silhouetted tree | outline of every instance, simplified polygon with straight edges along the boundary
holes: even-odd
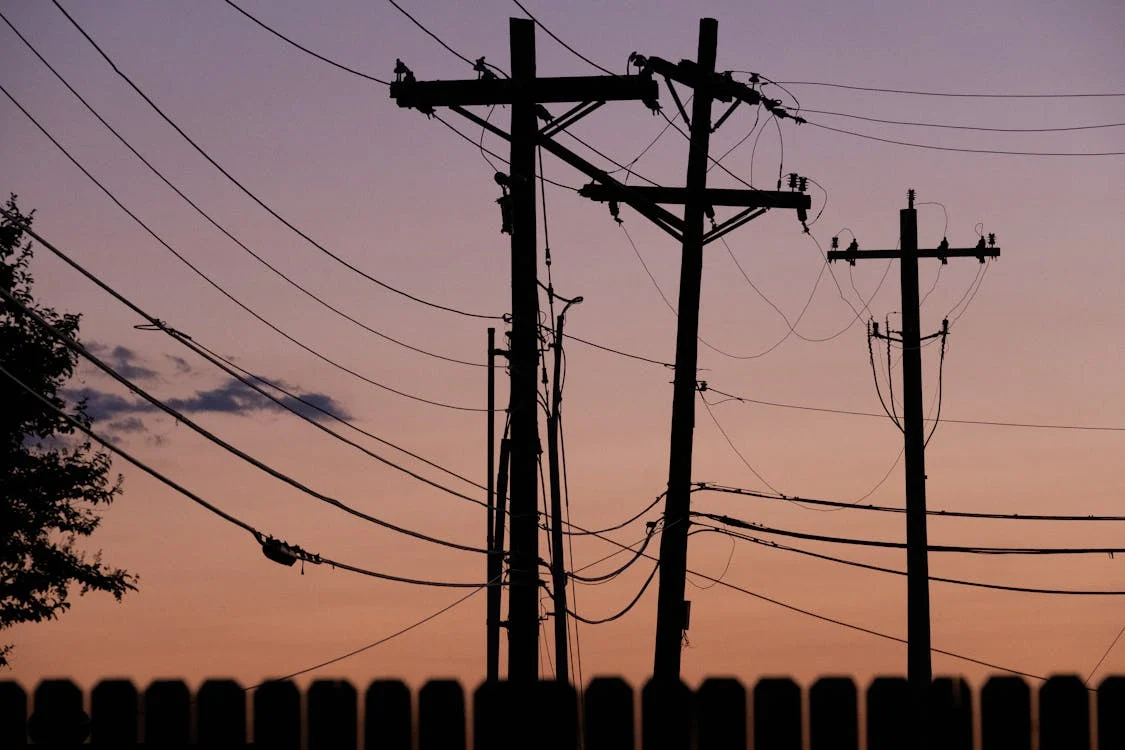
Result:
[[[90,559],[75,547],[78,537],[91,535],[99,524],[98,506],[108,506],[121,491],[121,476],[112,477],[109,454],[94,449],[87,437],[12,381],[0,373],[0,565],[0,631],[19,623],[53,619],[69,607],[68,595],[76,585],[82,595],[90,591],[107,591],[119,600],[127,590],[136,590],[137,577],[127,571],[105,567],[98,552]],[[83,425],[92,424],[83,403],[68,404],[61,391],[74,372],[78,357],[11,303],[0,296],[0,366]],[[69,336],[78,336],[80,315],[60,313],[36,303],[31,291],[33,281],[29,268],[32,255],[31,242],[23,242],[33,214],[20,214],[13,194],[4,206],[0,223],[0,287]],[[12,644],[0,645],[0,666],[6,666]]]

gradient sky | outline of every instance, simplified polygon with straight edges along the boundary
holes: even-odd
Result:
[[[396,106],[385,90],[292,49],[222,3],[66,2],[66,7],[130,77],[227,169],[293,223],[361,269],[417,295],[481,313],[507,312],[509,257],[490,168],[477,150],[434,120]],[[948,338],[942,413],[946,418],[1125,426],[1122,283],[1125,279],[1125,158],[967,154],[883,144],[784,121],[783,171],[808,175],[827,190],[827,204],[811,232],[823,248],[845,226],[868,248],[894,247],[907,187],[947,208],[950,244],[973,245],[979,221],[1004,249]],[[381,638],[446,606],[463,593],[381,582],[326,568],[284,568],[268,562],[248,536],[119,461],[126,488],[87,547],[141,576],[141,589],[118,604],[105,594],[77,598],[62,619],[4,632],[18,646],[8,675],[30,686],[45,676],[70,676],[87,686],[104,677],[259,680],[296,671]],[[1125,91],[1125,11],[1118,2],[778,3],[528,3],[553,31],[600,64],[624,73],[628,53],[694,58],[701,15],[719,19],[719,69],[754,70],[777,81],[823,81],[927,91],[1028,93]],[[206,285],[120,211],[5,99],[1,104],[3,188],[37,211],[34,228],[148,311],[254,372],[330,398],[366,429],[483,482],[485,416],[414,403],[362,383],[287,343]],[[264,270],[157,180],[3,26],[0,83],[151,228],[232,293],[285,330],[367,377],[439,401],[483,407],[485,370],[437,361],[382,341],[329,313]],[[250,247],[353,316],[408,343],[483,363],[486,323],[425,308],[373,286],[317,252],[242,195],[147,107],[50,3],[4,2],[4,13],[99,112],[181,189]],[[137,412],[143,429],[116,431],[122,445],[208,499],[268,532],[326,556],[388,573],[446,580],[483,581],[484,559],[398,536],[331,509],[254,470],[166,418]],[[927,452],[929,507],[1011,513],[1122,513],[1124,433],[1031,429],[941,424]],[[564,415],[572,521],[589,529],[614,524],[646,506],[666,485],[671,372],[569,342]],[[693,614],[682,669],[690,684],[710,675],[758,676],[905,673],[905,646],[809,618],[727,589],[687,587]],[[195,413],[202,424],[315,488],[396,523],[469,544],[484,545],[484,511],[397,474],[288,414],[244,406]],[[605,207],[555,187],[546,192],[554,284],[561,294],[586,298],[568,314],[568,333],[664,361],[673,359],[675,321]],[[1052,597],[932,584],[933,645],[1032,673],[1089,672],[1125,621],[1121,598]],[[887,420],[728,402],[712,409],[734,444],[768,483],[786,494],[854,500],[872,489],[895,463],[901,436]],[[690,567],[790,604],[898,636],[905,635],[905,579],[834,564],[702,533],[691,538]],[[422,80],[474,75],[388,3],[244,0],[243,7],[313,49],[383,79],[401,57]],[[700,378],[729,393],[792,404],[878,412],[862,323],[823,344],[790,338],[764,357],[738,360],[701,346]],[[140,382],[162,398],[185,400],[226,386],[228,378],[159,333],[133,330],[139,319],[41,249],[33,266],[41,302],[83,315],[83,340],[130,350],[116,360],[153,371]],[[803,107],[891,119],[1012,128],[1125,122],[1125,98],[1015,99],[924,98],[793,85]],[[474,685],[484,674],[484,594],[395,640],[303,678],[459,677]],[[762,294],[795,319],[824,263],[790,212],[775,211],[730,235],[730,248]],[[745,281],[720,243],[706,249],[700,333],[712,346],[739,357],[764,351],[786,334],[785,322]],[[1123,559],[933,556],[931,573],[1010,585],[1125,589]],[[1029,151],[1125,151],[1125,128],[1030,135],[895,127],[809,114],[809,120],[899,140],[981,149]],[[819,533],[901,540],[903,518],[851,510],[825,513],[763,500],[697,493],[694,508]],[[639,682],[651,672],[656,586],[626,618],[579,630],[583,675],[618,674]],[[460,53],[508,67],[507,20],[518,7],[491,0],[473,3],[410,2],[405,6]],[[933,544],[1120,545],[1120,525],[942,520],[930,523]],[[575,130],[617,161],[630,161],[665,125],[638,103],[611,103]],[[700,407],[693,479],[765,490]],[[898,310],[897,270],[875,261],[830,269],[852,305],[869,296],[877,319]],[[625,226],[664,292],[675,301],[680,248],[626,207]],[[723,162],[744,180],[772,190],[783,151],[772,123]],[[855,317],[826,272],[797,330],[810,339],[835,335]],[[922,311],[925,333],[962,300],[980,269],[971,258],[946,265]],[[588,618],[610,615],[631,599],[651,568],[643,562],[610,584],[578,587],[575,605]],[[670,131],[635,167],[655,181],[682,184],[687,142]],[[595,71],[539,32],[540,75],[588,75]],[[744,109],[715,133],[712,154],[719,155],[751,130],[755,113]],[[902,568],[905,554],[800,543],[826,553]],[[940,206],[919,205],[920,244],[935,247],[946,223]],[[935,655],[934,672],[979,679],[993,670]],[[897,465],[869,501],[901,506],[903,477]],[[581,566],[615,550],[602,540],[575,538],[573,560]],[[587,180],[547,157],[546,176],[574,187]],[[937,346],[923,360],[927,405],[937,388]],[[86,366],[74,386],[124,393]],[[439,480],[436,472],[371,441],[369,447]],[[1125,671],[1125,645],[1118,646],[1098,674]],[[644,536],[641,521],[613,536],[628,544]],[[935,281],[936,261],[922,265],[922,290]],[[448,119],[475,139],[481,133],[451,114]],[[811,187],[816,212],[825,195]]]

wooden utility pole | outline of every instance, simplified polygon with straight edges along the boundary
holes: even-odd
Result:
[[[925,739],[928,734],[927,706],[929,689],[932,679],[927,525],[925,487],[926,477],[924,459],[925,450],[918,266],[918,258],[938,258],[944,263],[951,257],[975,257],[983,264],[986,258],[999,257],[1000,249],[995,247],[993,234],[987,247],[983,236],[976,248],[950,248],[944,238],[939,248],[931,250],[918,249],[917,214],[914,204],[914,190],[908,190],[908,208],[900,209],[900,250],[860,250],[856,241],[847,250],[829,250],[828,261],[845,260],[853,265],[857,259],[897,259],[900,263],[902,332],[903,424],[907,536],[908,623],[908,679],[913,715],[912,725],[918,733],[916,747],[926,747]]]
[[[682,242],[668,481],[659,559],[660,571],[654,665],[654,678],[677,680],[680,675],[682,640],[688,625],[688,602],[684,600],[690,508],[690,496],[697,380],[698,330],[703,250],[704,246],[773,208],[796,209],[802,223],[811,201],[807,194],[796,192],[706,188],[713,101],[731,102],[720,123],[741,103],[765,106],[778,117],[790,116],[776,101],[765,99],[756,91],[733,80],[729,75],[716,73],[717,21],[707,18],[700,20],[697,61],[674,64],[659,58],[633,57],[643,72],[664,77],[683,118],[688,117],[672,87],[672,80],[694,89],[685,187],[623,187],[605,179],[583,188],[579,193],[594,200],[628,203]],[[743,209],[705,233],[704,222],[716,206],[733,206]],[[651,207],[664,211],[656,204],[683,204],[683,220],[656,213]]]
[[[549,486],[551,507],[550,516],[550,531],[552,550],[551,561],[554,608],[555,671],[557,682],[568,682],[567,572],[565,567],[560,472],[559,441],[559,426],[562,395],[561,373],[562,357],[562,342],[566,310],[573,304],[569,301],[557,317],[552,348],[554,353],[550,415],[547,422],[549,471]],[[580,296],[573,301],[582,301]]]
[[[487,427],[486,448],[487,526],[486,535],[488,554],[486,560],[486,580],[488,584],[486,610],[486,672],[488,681],[498,681],[499,643],[499,620],[501,600],[500,579],[502,575],[502,544],[498,542],[496,534],[495,481],[494,477],[495,465],[495,327],[488,327],[487,333]]]
[[[527,683],[538,678],[538,594],[539,586],[537,470],[539,451],[537,384],[539,327],[538,312],[535,153],[544,136],[535,119],[541,104],[553,102],[584,102],[563,117],[569,125],[607,101],[652,98],[655,94],[655,82],[637,77],[602,76],[598,77],[537,78],[535,60],[534,22],[528,19],[510,19],[511,79],[501,79],[485,72],[477,80],[421,82],[400,62],[390,93],[399,105],[431,114],[436,106],[445,106],[476,122],[484,120],[465,110],[464,106],[511,104],[511,134],[489,127],[510,140],[510,175],[497,175],[508,191],[507,209],[511,236],[512,318],[509,357],[511,391],[510,404],[510,487],[511,503],[508,679]]]
[[[706,84],[697,87],[693,101],[683,221],[682,255],[679,290],[668,482],[660,550],[660,571],[654,663],[654,678],[679,679],[683,635],[688,623],[685,590],[696,391],[697,387],[698,319],[700,301],[707,172],[713,93]],[[703,80],[714,74],[717,42],[717,20],[706,18],[700,21],[697,61],[698,74]]]

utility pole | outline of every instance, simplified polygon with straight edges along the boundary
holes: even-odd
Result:
[[[568,683],[568,643],[567,572],[565,567],[560,476],[559,435],[560,411],[562,396],[561,375],[563,335],[566,311],[571,305],[583,301],[581,296],[569,301],[557,317],[552,347],[554,356],[553,367],[551,409],[547,424],[551,512],[552,576],[552,587],[554,591],[554,627],[556,678],[558,682]]]
[[[500,578],[502,574],[502,544],[498,542],[496,532],[495,485],[494,473],[495,467],[495,327],[488,327],[487,333],[487,427],[486,448],[487,526],[486,535],[488,554],[486,560],[486,582],[490,585],[487,590],[486,617],[486,672],[488,681],[498,681],[499,641],[499,620],[501,600]]]
[[[683,636],[688,626],[689,602],[684,600],[687,557],[697,374],[699,314],[703,250],[704,246],[773,208],[796,209],[802,224],[811,201],[807,194],[795,192],[706,188],[710,133],[740,104],[763,105],[780,118],[790,116],[776,101],[765,99],[756,90],[734,81],[728,74],[716,74],[717,20],[706,18],[700,20],[697,62],[683,61],[676,65],[656,57],[633,56],[633,62],[647,73],[663,76],[684,120],[688,117],[671,81],[694,88],[685,188],[651,187],[624,187],[603,179],[582,189],[579,193],[593,200],[608,201],[615,216],[617,201],[629,204],[682,242],[668,481],[659,559],[660,573],[653,677],[660,679],[679,679]],[[705,233],[704,218],[714,218],[714,206],[734,206],[743,209]],[[650,206],[675,203],[684,205],[683,221],[655,213]],[[712,105],[715,100],[731,103],[716,125],[712,124]]]
[[[499,463],[497,475],[495,523],[493,535],[493,551],[490,558],[493,562],[489,570],[490,581],[502,576],[505,532],[505,522],[507,514],[507,495],[509,471],[509,438],[505,436],[501,439]],[[500,628],[508,624],[501,621],[501,597],[503,589],[500,585],[489,589],[489,598],[487,602],[486,627],[487,631],[487,680],[494,681],[499,679]]]
[[[900,250],[860,250],[855,239],[847,250],[830,250],[828,261],[845,260],[854,265],[857,259],[897,259],[900,263],[902,329],[903,426],[907,533],[908,628],[908,679],[913,715],[912,725],[918,733],[916,747],[925,747],[928,734],[927,706],[929,689],[932,679],[927,524],[925,488],[926,477],[924,459],[925,451],[918,267],[918,258],[939,258],[944,265],[950,257],[976,257],[981,263],[1000,254],[991,233],[987,247],[983,236],[975,248],[950,248],[944,237],[938,248],[922,250],[918,247],[917,214],[914,204],[915,193],[912,189],[908,191],[908,207],[900,210]]]
[[[538,302],[535,165],[536,147],[544,138],[536,120],[542,104],[553,102],[583,102],[562,117],[569,125],[608,101],[651,98],[656,88],[654,82],[636,77],[602,76],[597,77],[537,78],[533,20],[512,18],[510,22],[511,79],[498,79],[480,60],[477,67],[482,77],[474,80],[420,82],[400,61],[390,93],[399,105],[432,114],[435,106],[445,106],[474,121],[485,121],[463,108],[469,105],[511,104],[511,134],[492,128],[510,141],[510,175],[496,175],[504,189],[505,229],[511,233],[512,322],[509,355],[511,393],[510,400],[510,488],[511,502],[508,679],[527,683],[538,678],[538,530],[537,468],[539,455],[537,370],[538,360]]]

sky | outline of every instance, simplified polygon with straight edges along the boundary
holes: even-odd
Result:
[[[705,248],[699,378],[725,393],[774,404],[879,413],[864,325],[869,314],[898,327],[898,268],[877,260],[824,268],[831,237],[867,248],[894,248],[908,187],[917,190],[920,246],[973,246],[980,232],[995,232],[1002,256],[983,270],[974,259],[921,262],[923,334],[952,321],[940,382],[942,419],[1116,427],[1112,430],[1042,429],[941,422],[926,451],[930,508],[995,513],[1120,514],[1123,493],[1125,313],[1118,294],[1125,278],[1125,157],[966,153],[884,143],[818,128],[815,123],[908,143],[978,150],[1081,153],[1125,151],[1125,127],[1055,132],[996,132],[889,125],[826,114],[1004,129],[1125,123],[1125,98],[985,98],[909,96],[794,83],[765,93],[806,111],[804,126],[740,108],[713,134],[712,151],[736,177],[766,190],[791,171],[813,180],[809,236],[791,212],[773,211]],[[384,87],[298,52],[219,0],[195,3],[62,3],[128,77],[229,173],[294,226],[356,268],[410,294],[473,313],[509,312],[509,237],[500,233],[496,159],[420,112],[398,108]],[[484,483],[486,414],[415,401],[352,376],[326,359],[393,390],[471,410],[485,407],[486,369],[425,356],[361,329],[284,282],[202,218],[119,142],[5,26],[0,27],[0,83],[96,178],[170,246],[248,308],[326,358],[294,345],[225,297],[131,220],[6,98],[0,100],[2,187],[35,213],[35,230],[145,311],[247,369],[430,461]],[[281,567],[268,561],[252,538],[119,459],[125,489],[84,548],[140,576],[140,589],[117,604],[109,595],[76,596],[61,619],[5,631],[16,647],[8,677],[28,685],[66,675],[88,688],[102,678],[236,678],[246,685],[301,670],[381,639],[444,608],[469,592],[380,581],[325,566]],[[1121,93],[1125,10],[1114,1],[906,3],[528,3],[525,7],[578,52],[620,74],[631,52],[673,60],[695,57],[699,17],[718,19],[718,69],[756,72],[772,80],[956,93]],[[258,398],[162,333],[134,328],[144,321],[40,247],[33,266],[39,302],[83,315],[81,338],[129,377],[248,454],[368,514],[442,539],[483,547],[486,515],[479,505],[432,489]],[[326,256],[250,200],[151,110],[51,3],[3,2],[3,14],[127,141],[212,218],[275,267],[362,324],[414,347],[479,365],[485,361],[486,326],[505,324],[429,308],[387,291]],[[96,426],[146,463],[259,529],[332,559],[397,576],[481,583],[485,559],[398,534],[346,514],[268,476],[137,400],[90,365],[70,385],[94,396]],[[903,506],[900,432],[888,419],[727,400],[710,392],[697,405],[693,480],[808,497]],[[584,297],[567,315],[567,334],[659,361],[673,360],[676,320],[656,287],[676,305],[680,247],[626,206],[617,226],[604,206],[548,184],[538,249],[551,248],[550,280],[561,295]],[[609,527],[639,512],[665,489],[671,397],[669,369],[567,340],[563,419],[571,522],[586,528]],[[819,675],[904,674],[906,647],[689,576],[692,617],[683,655],[683,678],[790,675],[807,685]],[[1090,673],[1125,622],[1122,598],[1031,594],[931,583],[933,646],[1029,674]],[[690,537],[689,568],[796,607],[898,637],[906,636],[905,579],[704,533]],[[476,76],[389,3],[241,0],[244,9],[312,50],[385,81],[399,58],[422,80]],[[456,678],[475,686],[486,670],[483,592],[405,634],[297,679]],[[1105,555],[1037,557],[931,554],[931,575],[1018,586],[1125,590],[1125,561]],[[638,102],[614,102],[584,120],[573,132],[623,165],[637,157],[635,173],[662,184],[683,184],[687,142]],[[696,492],[692,508],[807,533],[901,541],[903,516]],[[656,584],[624,618],[577,629],[582,679],[619,674],[638,684],[652,672]],[[929,522],[933,545],[1118,546],[1121,524],[940,519]],[[460,54],[508,68],[507,19],[524,15],[514,3],[399,3]],[[628,604],[652,569],[644,559],[610,583],[576,586],[571,603],[588,619],[607,617]],[[482,490],[315,414],[371,451],[479,500]],[[594,75],[597,71],[538,31],[538,75]],[[904,570],[904,553],[793,540],[793,547]],[[581,568],[618,549],[598,538],[573,537],[570,565]],[[935,654],[935,674],[962,674],[975,684],[999,670]],[[936,408],[940,346],[923,350],[924,403]],[[451,113],[443,118],[500,156],[508,146]],[[545,177],[574,189],[587,179],[546,155]],[[660,507],[608,537],[637,543]],[[1125,670],[1125,644],[1117,645],[1093,678]],[[617,168],[566,135],[558,141],[607,169]],[[553,675],[548,620],[541,671]],[[874,349],[886,398],[886,351]],[[499,372],[496,402],[506,403],[507,378]],[[738,185],[716,168],[709,185]],[[659,100],[671,116],[676,109],[665,87]],[[507,109],[488,115],[506,129]]]

